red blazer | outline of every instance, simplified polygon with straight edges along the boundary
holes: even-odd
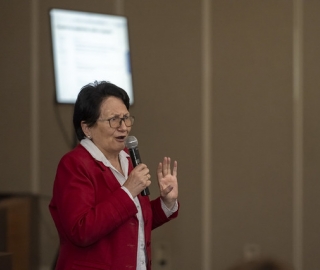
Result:
[[[53,195],[49,208],[60,238],[60,249],[56,269],[58,270],[83,269],[118,270],[135,269],[137,257],[138,225],[136,205],[121,187],[111,170],[93,158],[83,146],[79,144],[75,149],[63,156],[58,166],[53,189]],[[145,243],[147,254],[147,269],[151,270],[151,230],[176,217],[178,212],[167,218],[161,207],[160,198],[150,201],[148,196],[138,195],[143,214],[145,235]],[[133,168],[131,161],[129,168],[129,174]]]

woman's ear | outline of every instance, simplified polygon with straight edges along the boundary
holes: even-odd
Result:
[[[91,139],[91,134],[90,129],[86,123],[84,122],[86,121],[81,121],[81,127],[83,132],[87,138]]]

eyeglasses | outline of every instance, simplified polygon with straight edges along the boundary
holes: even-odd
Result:
[[[121,126],[122,122],[123,121],[127,127],[131,127],[133,125],[134,121],[134,116],[125,116],[121,118],[121,117],[116,116],[108,119],[97,119],[100,121],[108,121],[111,128],[117,128]]]

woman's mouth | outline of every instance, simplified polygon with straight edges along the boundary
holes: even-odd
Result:
[[[117,136],[119,137],[115,137],[118,142],[124,142],[126,137],[127,136]]]

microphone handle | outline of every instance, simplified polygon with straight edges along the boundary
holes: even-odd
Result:
[[[142,196],[146,196],[150,195],[150,192],[148,187],[147,187],[143,190],[142,190],[141,194]]]
[[[129,150],[130,156],[134,167],[135,167],[141,163],[142,162],[140,156],[138,148],[132,148],[130,149]],[[150,192],[147,186],[141,193],[142,196],[146,196],[150,195]]]

